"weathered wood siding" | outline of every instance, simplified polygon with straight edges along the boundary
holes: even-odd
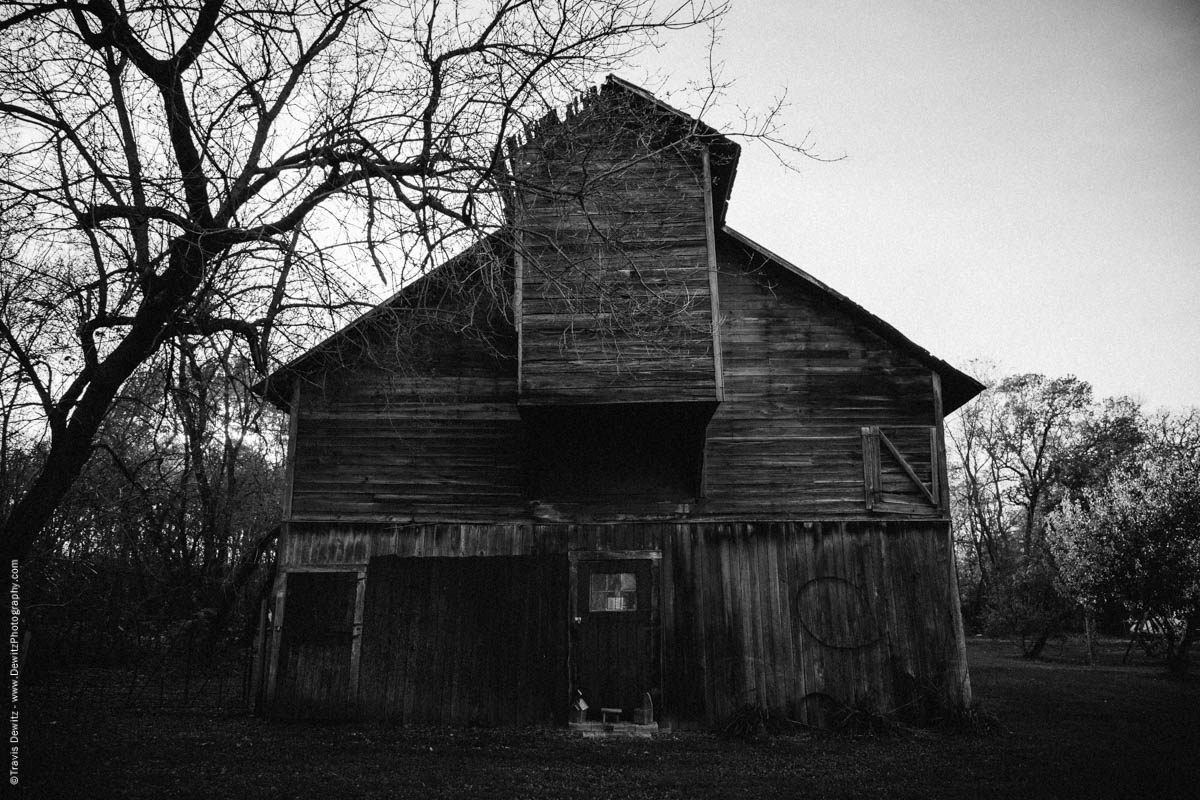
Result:
[[[365,519],[394,521],[491,520],[517,517],[524,513],[524,474],[521,462],[522,426],[514,403],[498,402],[488,396],[461,397],[453,404],[433,398],[417,399],[394,398],[381,410],[352,409],[352,401],[329,404],[309,403],[302,392],[292,519]]]
[[[567,559],[563,556],[526,556],[404,558],[393,556],[375,557],[368,567],[362,629],[361,662],[357,701],[361,716],[403,723],[527,724],[565,722],[567,709]]]
[[[717,724],[747,704],[814,724],[826,724],[830,712],[856,707],[879,712],[920,709],[927,703],[960,703],[971,697],[959,628],[955,625],[948,529],[945,523],[847,522],[707,525],[686,527],[664,550],[664,713],[669,721],[682,726]]]
[[[325,573],[291,573],[286,580],[287,602],[279,647],[275,691],[269,702],[270,711],[277,716],[332,718],[353,716],[351,662],[357,581],[356,572],[329,572]]]
[[[719,285],[725,394],[704,434],[703,476],[694,493],[675,491],[669,496],[632,498],[628,490],[612,488],[628,501],[619,509],[597,488],[593,502],[538,503],[537,467],[554,462],[529,451],[530,446],[555,447],[519,413],[515,341],[503,334],[489,338],[464,333],[463,325],[478,310],[459,297],[439,301],[435,314],[403,330],[403,336],[379,333],[365,346],[300,386],[291,514],[293,521],[470,522],[648,519],[820,519],[858,517],[945,517],[945,501],[935,457],[941,422],[934,396],[935,377],[927,366],[883,338],[862,321],[778,265],[751,257],[736,241],[720,238]],[[868,427],[881,433],[899,452],[912,475],[883,443],[864,434]],[[711,408],[695,401],[678,407]],[[648,459],[648,469],[667,460]]]
[[[570,669],[570,558],[651,559],[658,592],[649,626],[594,635],[661,663],[661,720],[684,727],[716,724],[747,703],[818,724],[834,709],[862,707],[883,711],[969,697],[948,531],[940,371],[953,376],[956,405],[975,385],[846,300],[732,232],[717,233],[736,163],[736,146],[617,80],[560,119],[550,117],[511,149],[514,231],[493,237],[401,293],[369,319],[272,383],[276,400],[295,378],[288,504],[278,563],[277,609],[286,609],[269,680],[276,709],[339,710],[409,722],[538,722],[565,713]],[[639,663],[625,681],[643,687],[653,666]],[[661,659],[639,637],[659,635]],[[308,573],[345,569],[341,578]]]
[[[494,521],[520,517],[525,511],[524,429],[516,407],[516,368],[511,331],[498,330],[485,335],[463,332],[470,321],[486,316],[488,310],[469,286],[451,287],[446,296],[435,296],[438,308],[396,309],[394,324],[372,328],[365,343],[332,361],[318,380],[300,384],[294,467],[291,519],[351,519],[381,521]]]
[[[572,550],[605,551],[656,550],[677,526],[669,523],[591,524],[434,524],[384,525],[353,523],[309,523],[293,524],[281,545],[278,563],[286,568],[324,567],[335,565],[357,568],[366,566],[373,558],[390,555],[424,557],[508,556],[532,554],[565,554]]]
[[[780,266],[760,259],[754,260],[736,242],[722,238],[718,250],[725,398],[708,426],[705,515],[738,518],[823,518],[866,514],[862,426],[921,426],[895,438],[929,478],[931,429],[941,424],[935,413],[932,372]],[[890,506],[882,505],[874,512],[939,517],[942,511],[925,499],[918,488],[897,477],[900,468],[885,470]]]
[[[569,552],[660,551],[658,615],[662,658],[660,720],[676,727],[704,727],[720,723],[747,703],[816,724],[844,708],[920,711],[927,703],[964,702],[970,695],[960,630],[955,621],[948,525],[943,521],[489,526],[398,526],[388,534],[370,526],[341,526],[328,532],[329,548],[318,547],[316,529],[292,538],[285,557],[298,569],[307,563],[367,570],[357,704],[360,714],[413,722],[527,721],[565,713]],[[295,708],[308,690],[317,699],[335,696],[312,681],[292,684],[285,702]],[[339,664],[351,664],[349,640],[325,654]],[[313,602],[289,596],[287,614]],[[507,681],[515,688],[492,699],[489,693]],[[507,641],[522,652],[493,653]],[[524,699],[525,711],[512,706],[514,693]],[[514,676],[519,669],[537,677],[533,682]],[[344,620],[345,603],[328,612]]]
[[[530,403],[595,403],[648,401],[713,400],[716,396],[708,236],[709,214],[702,144],[678,142],[686,133],[674,117],[665,117],[624,92],[612,90],[586,97],[587,102],[562,121],[544,124],[513,156],[518,192],[518,296],[521,399]]]

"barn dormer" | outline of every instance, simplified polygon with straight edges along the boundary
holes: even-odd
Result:
[[[512,151],[517,239],[516,311],[519,340],[519,396],[522,406],[597,404],[719,402],[723,397],[714,235],[722,221],[739,147],[698,121],[670,108],[635,86],[611,76],[604,85],[581,96],[562,116],[550,114]]]

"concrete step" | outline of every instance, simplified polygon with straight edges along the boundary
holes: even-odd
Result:
[[[630,722],[606,722],[588,721],[568,724],[571,732],[584,738],[651,738],[660,731],[658,723],[642,724],[637,724]]]

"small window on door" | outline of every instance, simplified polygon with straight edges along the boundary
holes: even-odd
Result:
[[[637,582],[635,573],[594,573],[589,576],[589,612],[624,612],[637,610]]]

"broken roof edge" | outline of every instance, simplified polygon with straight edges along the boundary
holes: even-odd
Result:
[[[458,253],[429,268],[384,299],[287,362],[278,367],[252,386],[251,391],[267,400],[284,412],[290,412],[291,380],[303,373],[308,364],[331,350],[334,344],[364,326],[383,317],[393,306],[418,292],[425,283],[487,247],[500,243],[503,237],[501,232],[494,231],[481,237]]]
[[[701,120],[668,104],[646,89],[610,72],[600,86],[591,86],[578,94],[567,106],[565,115],[560,116],[556,108],[550,108],[540,120],[526,127],[524,138],[512,137],[509,146],[510,155],[526,145],[536,142],[549,128],[571,119],[579,107],[585,108],[598,96],[621,92],[651,106],[654,110],[683,124],[690,130],[680,137],[679,141],[693,137],[707,147],[710,154],[709,163],[714,218],[718,227],[723,224],[729,204],[742,147],[725,134]]]
[[[721,234],[783,268],[833,299],[846,310],[866,323],[884,338],[908,351],[939,375],[943,390],[943,414],[947,416],[964,405],[987,388],[984,384],[931,353],[909,338],[892,325],[791,262],[727,225],[720,229]]]
[[[680,110],[662,100],[648,90],[610,72],[606,77],[605,87],[613,87],[634,95],[653,105],[662,111],[677,117],[693,127],[701,139],[706,140],[710,146],[720,157],[712,160],[711,168],[712,172],[711,178],[715,194],[720,200],[719,204],[714,204],[713,213],[718,230],[724,223],[740,158],[741,146],[725,134],[709,125],[700,118]]]
[[[610,72],[606,77],[605,83],[619,88],[637,96],[653,104],[662,110],[678,117],[694,125],[700,134],[707,137],[719,137],[734,146],[738,146],[724,134],[705,123],[699,118],[682,111],[667,103],[648,90]]]
[[[720,157],[713,160],[711,175],[715,196],[720,198],[720,203],[714,203],[713,213],[718,230],[724,223],[740,158],[741,146],[726,135],[697,117],[680,110],[662,100],[648,90],[610,72],[606,77],[604,87],[613,87],[638,97],[664,112],[677,117],[693,127],[702,140],[707,140],[710,146]]]

